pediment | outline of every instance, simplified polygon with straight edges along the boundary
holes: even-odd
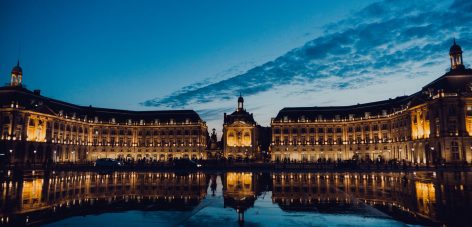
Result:
[[[250,123],[242,121],[236,121],[231,124],[227,126],[234,127],[250,127],[254,126]]]

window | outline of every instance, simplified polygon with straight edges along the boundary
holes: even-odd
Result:
[[[455,115],[456,113],[455,106],[449,106],[448,110],[450,115]]]
[[[300,155],[302,156],[302,160],[303,162],[307,162],[308,160],[308,156],[309,155],[305,154]]]
[[[452,159],[457,161],[458,159],[459,161],[459,146],[457,141],[452,141],[451,143],[451,147]]]
[[[276,136],[275,138],[275,142],[277,145],[280,144],[280,136]]]
[[[379,143],[379,139],[378,135],[374,135],[374,143]]]
[[[466,110],[467,109],[466,115],[468,116],[472,116],[472,106],[467,106]]]
[[[455,119],[450,119],[448,122],[448,132],[451,134],[456,133],[457,130],[456,121]]]
[[[356,141],[356,143],[360,144],[362,141],[361,136],[357,136]]]
[[[276,154],[275,157],[275,159],[277,162],[281,161],[281,155],[280,154]]]
[[[388,142],[388,137],[387,133],[383,133],[382,136],[382,141],[384,142]]]
[[[435,131],[436,137],[439,137],[440,133],[440,123],[439,118],[435,118]]]

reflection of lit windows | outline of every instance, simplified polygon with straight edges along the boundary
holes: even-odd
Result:
[[[467,110],[466,115],[468,116],[472,116],[472,106],[467,106]]]

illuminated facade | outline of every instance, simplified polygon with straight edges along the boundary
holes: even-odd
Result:
[[[223,150],[225,158],[234,159],[241,159],[245,158],[252,159],[256,158],[259,152],[259,126],[255,121],[252,114],[248,113],[244,108],[244,99],[240,96],[238,99],[238,105],[236,111],[228,115],[224,112],[223,137],[223,143],[224,145]]]
[[[462,60],[462,49],[454,42],[450,50],[451,67],[450,71],[424,87],[417,93],[383,101],[348,106],[285,108],[280,111],[276,117],[271,120],[272,133],[270,150],[272,161],[282,161],[286,160],[310,162],[343,160],[386,161],[393,160],[404,161],[426,165],[434,165],[442,163],[472,163],[472,70],[464,67]]]
[[[462,226],[470,221],[470,207],[472,203],[472,172],[454,172],[440,171],[436,172],[398,173],[327,173],[281,172],[274,173],[228,172],[221,175],[221,182],[218,175],[198,172],[181,174],[166,172],[116,172],[107,174],[92,172],[45,172],[29,173],[19,176],[12,171],[6,173],[0,185],[0,225],[16,226],[37,225],[78,215],[99,214],[111,211],[142,210],[179,210],[188,211],[205,209],[211,203],[211,214],[222,215],[216,210],[221,203],[215,203],[215,198],[210,198],[208,188],[223,198],[223,206],[234,208],[242,222],[244,212],[254,206],[258,199],[263,204],[266,197],[276,206],[258,205],[257,209],[268,209],[272,212],[277,212],[278,207],[285,211],[313,211],[317,213],[337,213],[362,214],[365,218],[366,205],[371,206],[390,216],[398,215],[411,218],[427,217],[433,220],[450,222],[448,226]],[[169,220],[170,226],[182,225],[181,219]],[[215,190],[221,186],[223,191]]]
[[[367,204],[383,211],[388,211],[392,216],[400,212],[409,213],[413,216],[419,215],[429,217],[434,220],[447,219],[454,219],[459,223],[456,219],[467,212],[467,207],[472,203],[470,192],[467,188],[471,186],[470,180],[472,173],[463,172],[459,173],[447,172],[439,172],[431,176],[426,173],[418,173],[408,176],[397,173],[373,173],[369,174],[361,173],[272,173],[272,201],[278,204],[282,209],[295,211],[306,210],[313,210],[317,212],[332,212],[337,209],[343,211],[347,210],[362,209]]]
[[[18,65],[12,69],[12,77],[10,86],[0,87],[0,149],[4,151],[9,163],[85,162],[107,157],[108,158],[155,161],[165,161],[175,158],[205,159],[208,134],[206,124],[195,111],[189,110],[154,111],[130,111],[80,106],[45,97],[41,95],[39,90],[31,91],[22,86],[22,68]]]
[[[206,197],[208,185],[208,175],[201,173],[195,173],[180,175],[173,173],[117,172],[110,174],[103,174],[92,172],[61,172],[45,176],[37,175],[29,176],[18,182],[6,184],[0,196],[0,225],[8,223],[13,226],[20,226],[33,223],[44,222],[85,213],[101,213],[105,210],[134,209],[177,210],[191,210],[199,204]]]
[[[229,207],[234,208],[238,215],[239,222],[244,222],[244,214],[246,210],[254,206],[254,203],[263,190],[264,178],[266,176],[261,173],[243,172],[228,172],[222,175],[223,192],[224,202],[224,207]]]

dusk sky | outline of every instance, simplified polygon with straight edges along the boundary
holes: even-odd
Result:
[[[11,69],[19,57],[23,72],[23,81],[29,89],[42,89],[42,95],[81,105],[138,110],[177,109],[194,109],[212,126],[220,130],[224,112],[232,112],[236,107],[237,97],[241,91],[246,101],[245,106],[262,126],[268,126],[272,117],[283,107],[304,106],[347,105],[380,100],[413,93],[445,72],[449,65],[448,51],[454,36],[464,51],[464,61],[467,67],[472,61],[472,0],[442,1],[413,1],[409,0],[387,1],[352,0],[340,1],[272,1],[189,1],[91,1],[2,0],[0,4],[0,70],[2,83],[9,82]]]

